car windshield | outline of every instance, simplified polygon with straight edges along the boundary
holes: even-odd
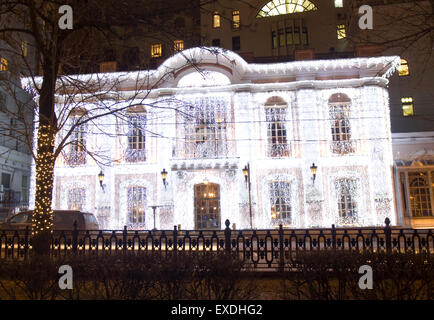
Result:
[[[28,221],[29,215],[28,213],[22,213],[14,216],[8,221],[11,223],[24,223]]]

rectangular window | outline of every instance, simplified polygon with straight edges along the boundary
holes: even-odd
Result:
[[[67,201],[68,205],[68,210],[74,210],[83,211],[85,203],[86,197],[85,189],[83,188],[73,188],[68,190],[68,197]]]
[[[403,115],[405,117],[410,116],[414,116],[414,111],[413,98],[411,97],[405,97],[401,99]]]
[[[269,184],[269,188],[271,209],[271,217],[272,221],[277,222],[283,222],[287,224],[291,224],[291,210],[292,212],[291,203],[291,186],[289,182],[276,181]]]
[[[8,66],[8,62],[6,58],[2,57],[1,59],[0,57],[0,72],[5,71],[7,71]]]
[[[343,0],[334,0],[334,4],[335,8],[342,8],[343,6]]]
[[[337,37],[339,40],[347,38],[346,37],[346,29],[344,24],[341,24],[337,25]]]
[[[300,29],[299,27],[294,27],[294,44],[297,45],[301,44],[301,40]]]
[[[428,172],[408,172],[410,206],[411,212],[413,217],[429,217],[433,216],[431,200],[430,192],[429,179]]]
[[[289,46],[293,45],[293,29],[292,27],[288,27],[287,29],[286,27],[286,42],[287,46]]]
[[[224,100],[212,97],[198,99],[191,101],[189,109],[186,112],[186,116],[180,120],[185,123],[185,156],[188,158],[212,158],[227,155],[228,149],[226,138],[226,124],[227,120],[226,109],[226,104]]]
[[[29,198],[29,177],[27,176],[22,176],[22,190],[21,194],[22,196],[22,200],[23,204],[28,204]]]
[[[213,39],[212,42],[212,46],[215,47],[220,47],[220,39]]]
[[[220,28],[221,24],[220,19],[220,14],[218,12],[214,12],[213,15],[213,28]]]
[[[184,50],[184,41],[182,40],[175,40],[174,43],[174,52],[179,52]]]
[[[302,42],[304,45],[308,45],[308,32],[306,27],[303,27],[302,30]]]
[[[21,47],[23,56],[26,57],[27,57],[28,51],[28,45],[27,41],[22,41]]]
[[[398,68],[398,72],[399,76],[405,76],[409,75],[409,68],[408,61],[404,59],[401,59],[400,66]]]
[[[335,181],[335,186],[338,192],[338,209],[340,221],[341,224],[351,224],[356,222],[358,213],[356,198],[357,190],[356,181],[351,179],[339,179]]]
[[[9,189],[10,188],[11,178],[11,174],[7,173],[2,173],[1,180],[2,178],[1,182],[3,186],[3,188]]]
[[[286,118],[286,104],[278,107],[267,107],[266,110],[267,132],[268,140],[268,157],[285,157],[289,156],[289,146],[287,141]]]
[[[70,137],[70,149],[68,154],[66,158],[68,165],[82,165],[86,164],[86,125],[77,125],[78,122],[82,120],[81,115],[75,116],[71,118],[71,126],[75,126]]]
[[[143,224],[145,223],[146,196],[146,188],[142,187],[130,187],[128,190],[128,197],[127,201],[128,211],[128,221],[130,225]]]
[[[232,13],[232,28],[235,29],[239,29],[240,27],[240,11],[238,10],[234,10]]]
[[[151,57],[153,58],[157,58],[162,56],[162,44],[155,44],[151,46]]]
[[[277,47],[277,36],[275,31],[273,31],[272,34],[272,49],[276,49]]]
[[[128,124],[128,146],[125,157],[127,162],[135,162],[146,161],[145,141],[146,119],[146,114],[127,114]]]
[[[280,47],[284,47],[285,45],[285,38],[284,29],[280,29],[278,30],[279,40],[279,45]]]
[[[241,46],[240,42],[240,38],[238,35],[237,37],[233,37],[232,40],[232,50],[235,51],[240,50]]]

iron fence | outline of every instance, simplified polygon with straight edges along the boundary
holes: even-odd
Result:
[[[75,223],[73,230],[65,231],[54,231],[51,238],[50,251],[51,255],[74,254],[102,254],[120,252],[173,254],[184,253],[196,254],[211,253],[231,253],[255,269],[282,269],[299,252],[334,250],[341,250],[367,252],[423,252],[434,253],[434,235],[432,229],[410,229],[391,227],[389,219],[385,219],[385,227],[357,228],[336,228],[333,224],[331,228],[311,229],[284,229],[281,224],[278,229],[260,230],[230,230],[230,220],[225,221],[226,228],[222,230],[178,230],[176,226],[171,230],[128,230],[126,226],[121,230],[110,230],[84,231],[78,230]],[[30,229],[25,230],[5,231],[0,231],[0,259],[25,259],[32,253],[32,239]]]

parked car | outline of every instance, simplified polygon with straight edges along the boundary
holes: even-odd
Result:
[[[83,212],[79,211],[63,210],[54,210],[54,221],[53,230],[72,230],[75,221],[77,221],[77,230],[98,230],[99,226],[96,217],[91,213]],[[8,219],[3,223],[0,224],[0,230],[22,230],[29,226],[31,230],[32,224],[32,219],[33,211],[24,211],[14,215]]]

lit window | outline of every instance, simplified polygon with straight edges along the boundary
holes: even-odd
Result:
[[[202,183],[194,186],[194,205],[195,215],[196,229],[220,229],[220,224],[221,219],[220,214],[220,187],[218,184],[208,183]]]
[[[428,178],[427,172],[408,172],[409,183],[410,199],[410,204],[411,212],[413,217],[422,217],[433,216]]]
[[[213,28],[220,28],[221,25],[220,20],[220,14],[218,12],[214,12],[213,17]]]
[[[357,211],[356,194],[357,194],[356,187],[356,181],[352,179],[338,179],[335,183],[335,188],[337,189],[338,197],[338,211],[341,224],[350,224],[356,222],[358,210]]]
[[[240,11],[236,10],[235,9],[232,13],[232,28],[235,29],[239,29],[240,27]]]
[[[146,118],[146,114],[136,113],[131,113],[127,115],[128,123],[128,147],[125,155],[126,161],[131,162],[135,162],[146,161],[145,142]]]
[[[398,68],[398,72],[399,76],[405,76],[409,75],[409,68],[408,61],[405,59],[401,59],[400,66]]]
[[[257,14],[257,18],[261,18],[295,13],[300,12],[310,11],[317,10],[316,6],[308,0],[274,0],[267,3]]]
[[[28,45],[27,41],[22,41],[21,48],[22,46],[22,53],[24,57],[27,57],[28,51]]]
[[[83,188],[73,188],[68,190],[68,196],[67,200],[68,210],[74,210],[83,211],[86,198],[85,189]]]
[[[289,156],[289,145],[287,141],[286,119],[287,107],[285,102],[281,98],[275,97],[274,99],[272,98],[269,103],[267,101],[266,112],[267,131],[268,141],[268,157],[285,157]]]
[[[290,183],[286,182],[279,181],[275,181],[269,184],[270,199],[271,209],[271,217],[274,222],[284,222],[287,224],[291,224],[291,213],[292,209],[291,204],[291,187]]]
[[[130,226],[139,224],[143,225],[145,222],[146,195],[146,188],[134,186],[129,188],[128,191],[127,207],[128,213],[128,222]]]
[[[414,116],[414,111],[413,98],[411,97],[405,97],[401,99],[403,115],[405,117],[410,116]]]
[[[345,39],[346,37],[346,29],[344,24],[340,24],[338,25],[337,26],[337,37],[340,41],[340,39]]]
[[[341,154],[345,154],[354,152],[354,145],[351,139],[351,128],[349,119],[350,115],[350,109],[351,101],[347,95],[338,93],[333,95],[329,100],[329,109],[331,125],[332,142],[331,147],[333,153]]]
[[[7,71],[8,63],[7,59],[2,57],[0,60],[0,72],[3,71]]]
[[[184,41],[182,40],[175,40],[174,43],[174,52],[179,52],[184,50]]]
[[[334,4],[335,8],[342,8],[343,6],[343,0],[334,0]]]
[[[154,58],[161,57],[162,55],[162,44],[155,44],[151,46],[151,57]]]

